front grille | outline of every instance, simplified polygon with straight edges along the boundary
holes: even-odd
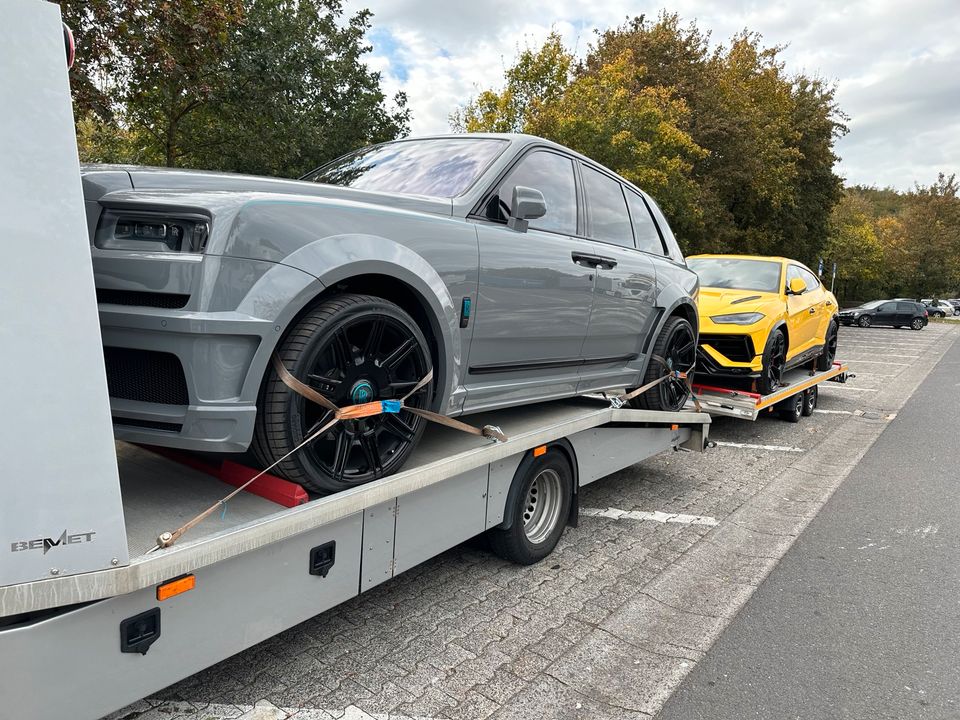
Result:
[[[174,405],[187,405],[189,400],[185,378],[181,363],[175,355],[168,353],[135,349],[112,347],[104,347],[104,354],[107,378],[110,397],[114,398]]]
[[[116,304],[130,306],[152,307],[168,309],[177,309],[185,307],[189,299],[189,295],[181,294],[109,289],[96,288],[97,303]]]
[[[732,361],[737,362],[751,362],[755,355],[752,339],[746,335],[701,334],[698,339],[701,345],[707,344]]]
[[[125,418],[113,417],[112,420],[115,425],[152,429],[175,433],[179,433],[182,428],[182,424],[145,420]]]

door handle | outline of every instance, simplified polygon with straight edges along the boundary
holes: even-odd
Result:
[[[607,269],[612,269],[619,263],[613,258],[577,252],[576,250],[572,254],[573,263],[594,268]]]

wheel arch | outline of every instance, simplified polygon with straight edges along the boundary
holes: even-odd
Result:
[[[520,478],[524,477],[529,468],[536,460],[532,449],[527,451],[514,473],[505,502],[503,521],[495,527],[505,529],[510,529],[516,520],[517,495],[522,491]],[[571,468],[572,480],[572,491],[570,513],[567,520],[567,524],[576,527],[579,514],[578,496],[579,492],[579,477],[576,453],[571,443],[565,437],[546,444],[547,450],[556,450],[564,456]]]

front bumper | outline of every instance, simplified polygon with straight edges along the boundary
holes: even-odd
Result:
[[[697,373],[710,376],[738,378],[751,378],[758,377],[762,369],[762,357],[756,353],[753,339],[751,335],[740,333],[701,333],[697,353]]]
[[[291,267],[262,261],[206,256],[193,262],[94,252],[95,281],[101,298],[114,300],[98,304],[115,436],[122,440],[198,451],[241,452],[248,448],[253,435],[258,394],[271,354],[288,324],[304,300],[320,291],[316,278]],[[139,293],[160,296],[178,294],[187,298],[181,307],[142,306]]]

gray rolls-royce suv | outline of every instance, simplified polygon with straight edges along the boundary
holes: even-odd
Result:
[[[366,148],[333,161],[296,181],[203,172],[120,166],[86,166],[83,180],[115,433],[119,439],[191,450],[252,453],[264,466],[283,456],[330,419],[329,412],[288,390],[269,361],[275,352],[292,374],[341,406],[404,396],[433,368],[434,380],[407,400],[407,405],[455,415],[637,385],[665,373],[664,364],[682,371],[693,367],[696,344],[696,275],[687,269],[671,230],[655,202],[640,189],[587,158],[554,143],[532,136],[475,134],[407,139]],[[340,424],[277,466],[280,473],[314,491],[331,492],[395,472],[417,442],[425,421],[405,411]],[[685,400],[682,386],[666,382],[638,399],[643,408],[676,410]]]

